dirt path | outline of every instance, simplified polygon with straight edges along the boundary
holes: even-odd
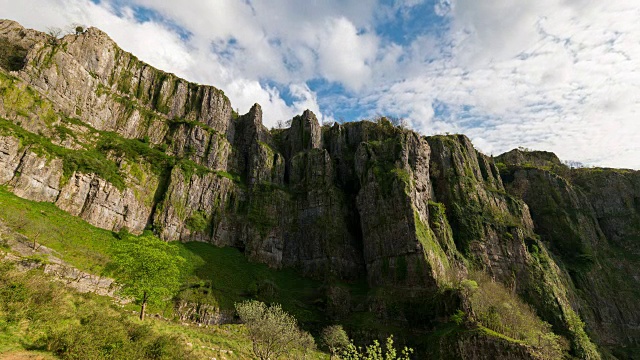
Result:
[[[12,352],[4,354],[0,354],[0,360],[51,360],[56,359],[54,356],[37,352],[21,351],[15,351],[17,352]]]

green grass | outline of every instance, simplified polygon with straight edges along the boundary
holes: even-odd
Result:
[[[273,270],[262,264],[250,263],[239,250],[232,248],[220,248],[204,243],[174,243],[190,265],[185,269],[186,283],[208,283],[222,309],[232,309],[234,302],[249,298],[248,290],[252,284],[270,281],[276,285],[277,290],[271,301],[280,303],[300,321],[308,325],[321,320],[319,309],[308,306],[318,295],[319,283],[296,274],[294,270]],[[112,245],[119,240],[112,232],[97,228],[76,217],[67,214],[50,203],[29,201],[15,196],[4,187],[0,187],[0,221],[12,230],[31,238],[37,236],[37,242],[58,252],[62,259],[81,269],[96,273],[103,272],[109,262]],[[152,323],[153,329],[160,334],[177,335],[186,342],[194,344],[194,354],[205,356],[220,357],[216,352],[206,348],[232,350],[234,355],[226,354],[227,358],[250,358],[250,342],[244,335],[244,327],[240,325],[228,325],[207,327],[185,326],[155,319]],[[23,350],[24,330],[19,324],[12,324],[0,333],[0,352]],[[137,311],[138,307],[134,304],[129,304],[123,310]],[[109,299],[96,297],[103,305],[110,306]],[[312,359],[326,357],[322,352],[310,355]],[[163,310],[150,308],[151,312],[159,312]],[[134,321],[135,315],[129,315],[130,321]]]
[[[253,284],[259,286],[265,282],[273,282],[278,289],[274,297],[263,300],[281,303],[284,309],[294,315],[299,321],[307,323],[321,321],[321,316],[317,308],[308,305],[320,296],[318,290],[321,284],[313,280],[301,277],[293,269],[274,270],[263,264],[249,262],[239,250],[232,248],[219,248],[206,243],[192,242],[193,243],[175,244],[180,247],[180,255],[184,257],[190,265],[188,283],[195,283],[203,281],[210,285],[220,307],[224,309],[232,309],[234,303],[251,297],[250,288]]]
[[[0,348],[0,352],[18,352],[24,350],[35,350],[51,352],[63,359],[73,359],[106,358],[121,359],[126,357],[130,359],[163,359],[192,358],[183,344],[176,341],[175,335],[165,336],[155,333],[149,328],[134,320],[132,316],[127,314],[108,298],[90,294],[80,294],[67,288],[59,282],[54,281],[40,269],[25,271],[16,271],[10,262],[0,261]]]
[[[174,246],[178,247],[180,255],[186,258],[184,289],[195,286],[209,290],[215,303],[222,309],[232,309],[235,302],[250,298],[279,303],[301,323],[303,327],[316,335],[327,322],[323,306],[325,296],[322,283],[298,275],[294,269],[274,270],[263,264],[249,262],[240,250],[233,248],[221,248],[201,242],[183,243],[174,242]],[[17,197],[4,188],[0,186],[0,220],[11,229],[31,238],[40,232],[37,242],[57,251],[62,259],[83,270],[95,273],[103,272],[110,259],[111,248],[118,239],[112,232],[97,228],[57,208],[54,204],[30,201]],[[350,315],[342,322],[352,330],[364,329],[363,334],[352,334],[358,337],[368,339],[379,332],[401,335],[402,325],[382,321],[369,311],[361,310]],[[354,284],[340,284],[350,292],[352,304],[367,302],[377,289],[370,289],[364,280]],[[234,344],[233,328],[210,327],[220,329],[223,333],[213,333],[209,330],[202,332],[203,341],[218,341],[216,336],[225,336],[224,331],[229,331],[229,348],[242,354],[244,348],[242,343]],[[149,308],[149,314],[160,313],[170,318],[174,315],[172,303],[168,302],[166,308]],[[276,293],[270,296],[252,291],[266,283],[275,284]],[[166,322],[158,326],[165,331],[178,331],[179,325]],[[136,304],[129,304],[124,308],[133,312],[140,310]]]
[[[54,204],[45,202],[38,202],[22,199],[9,192],[5,187],[0,187],[0,219],[6,226],[30,239],[37,238],[37,242],[46,246],[58,252],[62,259],[81,269],[94,273],[100,273],[109,261],[109,252],[112,245],[117,240],[112,232],[100,229],[93,226],[81,219],[73,216],[57,208]]]
[[[252,352],[252,345],[247,335],[245,325],[233,324],[228,324],[216,326],[203,327],[191,326],[186,326],[166,321],[153,321],[152,326],[156,333],[170,335],[179,334],[179,338],[186,343],[191,343],[194,355],[198,358],[222,358],[221,354],[228,359],[251,359],[255,357]],[[307,359],[328,359],[329,355],[319,351],[315,351],[308,354]],[[220,352],[220,350],[226,350],[226,352]]]
[[[256,298],[263,301],[280,303],[286,311],[294,315],[304,328],[315,334],[328,323],[323,309],[324,295],[323,283],[299,276],[294,269],[274,270],[263,264],[249,262],[240,250],[233,248],[221,248],[201,242],[183,243],[176,242],[172,245],[178,247],[180,255],[186,258],[188,266],[184,270],[184,286],[186,290],[196,287],[209,290],[215,303],[222,309],[232,309],[235,302],[250,298]],[[59,209],[54,204],[20,199],[5,188],[0,186],[0,221],[12,230],[31,238],[37,235],[37,242],[57,251],[59,257],[80,269],[94,273],[103,273],[110,260],[111,249],[118,239],[115,233],[94,227],[86,222]],[[207,328],[187,327],[164,321],[152,325],[161,333],[165,332],[187,337],[186,342],[230,350],[247,358],[247,339],[239,338],[236,333],[244,331],[236,325],[214,326]],[[379,332],[400,334],[403,328],[396,323],[381,322],[372,312],[360,311],[350,315],[343,323],[353,330],[364,329],[357,337],[367,339]],[[366,302],[375,291],[367,286],[366,280],[353,284],[340,284],[348,289],[353,304]],[[173,318],[173,307],[170,301],[165,308],[148,308],[150,314],[160,313],[169,318]],[[264,294],[257,290],[265,284],[274,284],[274,294]],[[139,310],[138,305],[130,304],[123,308],[131,313]],[[16,339],[8,340],[0,337],[0,343],[15,343]],[[217,343],[221,346],[209,346],[208,343]],[[203,356],[209,350],[203,349]]]
[[[52,280],[38,269],[25,272],[15,271],[9,263],[0,260],[0,354],[40,355],[44,358],[81,359],[199,359],[206,358],[251,359],[251,345],[244,326],[238,324],[209,327],[188,326],[152,317],[141,323],[135,315],[120,307],[109,298],[90,294],[80,294]],[[313,352],[309,358],[314,359],[327,358],[322,352]]]
[[[233,309],[233,303],[250,297],[248,290],[252,284],[260,285],[267,280],[276,284],[277,290],[276,295],[271,299],[263,299],[281,303],[283,307],[301,321],[319,321],[321,317],[318,309],[305,305],[313,302],[319,295],[320,283],[300,276],[293,269],[277,270],[271,269],[265,265],[249,262],[239,250],[234,248],[221,248],[205,243],[174,243],[180,250],[180,254],[187,259],[189,266],[185,271],[186,284],[206,283],[211,285],[216,302],[224,309]],[[83,270],[93,273],[102,273],[109,261],[112,245],[119,240],[112,232],[97,228],[59,209],[52,203],[29,201],[15,196],[4,187],[0,187],[0,220],[11,229],[31,239],[37,236],[37,242],[57,251],[62,259]]]

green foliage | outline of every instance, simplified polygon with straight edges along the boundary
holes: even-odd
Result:
[[[547,358],[561,358],[563,353],[566,349],[566,341],[553,333],[550,325],[539,318],[531,307],[518,298],[514,293],[509,291],[501,284],[492,280],[484,273],[476,272],[472,274],[473,280],[467,280],[460,285],[464,288],[474,288],[473,292],[468,290],[466,295],[469,299],[477,321],[483,326],[491,331],[501,335],[505,338],[525,343],[548,356]]]
[[[55,130],[59,138],[63,141],[67,140],[67,138],[74,138],[75,140],[76,136],[73,131],[66,127],[61,125],[57,125],[56,127],[55,125]]]
[[[426,251],[428,251],[438,256],[442,264],[448,267],[449,265],[449,261],[447,257],[439,243],[435,240],[433,232],[430,227],[423,223],[418,212],[414,210],[414,221],[416,232],[417,237],[420,242]]]
[[[367,166],[370,172],[372,171],[383,192],[388,195],[392,192],[394,184],[398,181],[406,187],[411,185],[412,181],[411,176],[407,170],[396,167],[396,162],[402,150],[402,146],[401,139],[396,136],[392,136],[380,141],[376,140],[365,143],[368,154],[368,161]],[[390,125],[393,133],[395,130],[394,126]]]
[[[278,301],[289,312],[305,323],[319,322],[323,318],[319,308],[307,306],[319,296],[320,283],[302,276],[292,269],[274,270],[263,264],[249,262],[242,252],[234,248],[222,248],[198,242],[184,244],[178,243],[170,244],[187,260],[183,268],[184,282],[185,286],[204,282],[211,285],[212,302],[222,309],[232,309],[235,302],[254,297],[268,301]],[[39,243],[55,250],[62,259],[83,270],[98,274],[105,273],[104,267],[111,261],[113,248],[119,243],[117,237],[128,238],[126,229],[117,234],[92,226],[85,221],[61,210],[51,203],[30,201],[20,198],[0,186],[0,221],[12,230],[31,238],[40,232]],[[246,293],[251,284],[255,284],[256,290],[253,296]],[[267,299],[268,288],[272,290],[272,298]],[[275,285],[264,285],[270,282]]]
[[[350,344],[350,341],[346,333],[341,325],[333,325],[324,328],[321,333],[321,341],[324,346],[328,349],[330,353],[332,358],[345,351]]]
[[[399,354],[394,345],[393,334],[386,339],[386,343],[384,349],[377,340],[374,340],[373,344],[366,346],[364,349],[360,347],[356,347],[352,342],[348,345],[346,350],[342,354],[341,359],[346,360],[410,360],[410,356],[413,352],[413,348],[404,347]]]
[[[7,120],[0,118],[0,133],[17,137],[23,146],[28,145],[32,145],[31,150],[41,155],[62,159],[63,163],[63,179],[67,179],[76,171],[88,174],[95,173],[121,190],[125,187],[124,181],[119,172],[118,166],[112,161],[106,158],[105,154],[100,151],[92,149],[84,150],[72,150],[53,144],[48,138],[27,131]]]
[[[497,161],[499,162],[495,162],[496,167],[501,175],[505,174],[509,172],[508,166],[505,163],[501,162]]]
[[[178,163],[183,172],[185,181],[189,181],[193,175],[203,176],[209,173],[214,172],[213,171],[205,167],[198,164],[191,160],[187,159],[183,159]]]
[[[113,185],[120,190],[125,189],[125,183],[117,165],[114,161],[108,159],[105,154],[96,150],[79,150],[79,151],[56,147],[54,150],[61,150],[53,153],[63,160],[63,179],[68,179],[75,172],[87,174],[95,174],[102,178]]]
[[[597,348],[591,341],[584,329],[584,324],[577,313],[569,308],[565,315],[565,319],[569,327],[575,338],[575,342],[580,345],[575,350],[578,356],[585,359],[592,359],[599,358]]]
[[[4,108],[8,114],[15,113],[16,117],[27,118],[27,122],[35,118],[35,120],[40,121],[49,126],[57,120],[57,115],[51,102],[44,99],[33,89],[17,78],[6,74],[0,71],[0,99],[2,100]]]
[[[113,265],[118,281],[121,285],[119,292],[122,296],[131,297],[142,304],[141,319],[143,319],[146,303],[156,304],[174,295],[180,286],[181,274],[180,270],[185,261],[177,252],[177,248],[151,235],[146,235],[136,238],[132,237],[122,240],[116,244],[113,259]]]
[[[83,270],[95,273],[100,273],[105,265],[110,261],[111,246],[116,240],[112,232],[94,227],[78,217],[73,216],[59,209],[53,203],[31,201],[19,198],[5,188],[0,186],[0,221],[12,230],[25,236],[30,239],[36,237],[39,233],[38,242],[62,254],[64,260]]]
[[[161,151],[157,149],[150,147],[148,141],[145,142],[144,139],[127,139],[116,133],[112,132],[101,132],[96,148],[99,152],[112,152],[118,156],[122,156],[134,162],[144,162],[150,165],[155,174],[160,174],[169,166],[173,164],[173,159]]]
[[[180,126],[185,126],[191,128],[198,127],[205,130],[211,134],[218,134],[218,131],[212,128],[206,124],[198,121],[185,119],[183,118],[177,117],[169,120],[169,126],[174,129],[178,128]]]
[[[430,201],[428,202],[430,218],[432,223],[439,223],[443,220],[442,219],[446,218],[446,208],[444,204],[438,202]]]
[[[465,319],[466,315],[463,311],[458,309],[455,314],[450,317],[450,320],[456,324],[457,325],[462,325]]]
[[[273,359],[277,359],[286,355],[288,359],[295,353],[304,353],[315,348],[315,344],[312,339],[304,332],[298,328],[296,318],[283,311],[279,304],[275,304],[268,306],[264,303],[252,300],[248,300],[241,303],[235,303],[236,312],[247,328],[249,337],[253,344],[253,352],[257,358],[262,360]]]
[[[479,286],[477,282],[473,280],[465,279],[460,282],[460,288],[466,296],[470,296],[474,294],[478,288]]]
[[[194,231],[201,232],[208,228],[208,221],[205,214],[199,211],[194,213],[186,220],[185,225],[190,231]]]
[[[174,336],[158,336],[151,331],[150,327],[134,324],[124,316],[116,317],[99,310],[88,311],[81,309],[79,316],[79,323],[57,331],[52,334],[47,347],[55,354],[65,359],[164,359],[191,358]]]
[[[14,270],[10,263],[0,261],[0,353],[23,348],[47,350],[64,360],[81,359],[192,359],[190,355],[174,335],[160,335],[149,327],[132,323],[124,312],[112,304],[109,299],[86,294],[81,295],[64,288],[62,284],[51,280],[39,270],[24,272]]]
[[[189,283],[197,283],[204,281],[211,284],[212,292],[216,299],[217,304],[223,309],[232,309],[235,302],[240,302],[248,298],[255,298],[265,301],[280,303],[286,311],[292,314],[298,319],[308,324],[318,322],[321,316],[318,310],[305,304],[317,298],[320,284],[313,280],[301,277],[294,269],[273,270],[263,264],[249,262],[241,251],[231,248],[221,248],[198,242],[182,244],[176,244],[180,250],[180,255],[186,259],[186,265],[184,269]]]
[[[268,302],[273,301],[277,298],[279,293],[279,289],[277,285],[272,281],[267,279],[263,279],[257,286],[257,290],[256,295],[257,298]]]

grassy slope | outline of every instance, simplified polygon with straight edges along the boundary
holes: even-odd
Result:
[[[136,354],[132,359],[144,358],[173,359],[179,358],[190,359],[212,358],[227,359],[251,359],[251,341],[247,338],[244,326],[235,324],[207,327],[180,324],[152,317],[141,323],[135,315],[113,303],[112,299],[91,294],[80,294],[56,282],[51,281],[38,269],[23,273],[7,269],[6,264],[0,261],[0,283],[5,288],[0,290],[0,358],[19,359],[33,357],[40,359],[51,359],[51,351],[64,359],[87,358],[122,358],[135,348],[145,346],[147,355]],[[319,351],[308,354],[308,359],[326,359],[327,355]]]
[[[269,280],[276,284],[279,290],[274,300],[282,303],[284,308],[296,314],[302,320],[316,320],[319,316],[298,300],[312,300],[316,295],[320,284],[315,281],[301,277],[292,270],[273,270],[262,264],[250,263],[239,250],[231,248],[220,248],[204,243],[174,243],[180,250],[180,254],[187,259],[189,266],[185,271],[187,283],[210,283],[221,308],[231,309],[234,302],[243,300],[251,283],[258,283]],[[94,227],[82,220],[59,209],[53,204],[22,199],[9,192],[6,188],[0,187],[0,220],[11,229],[31,239],[36,237],[38,242],[58,252],[61,258],[80,269],[97,274],[102,273],[109,261],[112,245],[119,240],[114,233]]]
[[[0,187],[0,220],[12,230],[25,236],[30,239],[36,238],[38,242],[58,252],[61,258],[82,270],[98,274],[102,272],[109,260],[108,254],[113,243],[117,240],[112,232],[93,227],[81,219],[59,210],[53,203],[29,201],[18,197],[9,192],[5,187]]]
[[[221,248],[202,243],[174,244],[180,248],[181,255],[185,257],[189,266],[185,271],[185,282],[191,284],[200,282],[209,283],[221,308],[232,308],[234,302],[245,299],[247,290],[251,283],[269,280],[276,284],[279,290],[274,300],[283,304],[284,308],[304,322],[314,322],[320,320],[320,313],[315,309],[308,308],[304,301],[315,298],[319,286],[317,282],[300,277],[291,270],[276,271],[261,264],[249,263],[237,249]],[[31,239],[36,236],[38,242],[58,252],[59,257],[80,269],[94,273],[104,273],[110,258],[111,247],[119,239],[111,232],[94,227],[82,220],[56,208],[54,204],[25,200],[14,195],[5,188],[0,187],[0,220],[10,229]],[[187,326],[150,317],[153,329],[161,334],[176,335],[186,343],[193,343],[193,353],[200,357],[221,357],[220,349],[233,351],[223,355],[228,359],[250,358],[251,346],[242,325],[228,325],[207,327]],[[19,327],[6,328],[0,332],[0,354],[28,349],[29,345],[24,339],[24,327],[26,323]],[[106,304],[110,301],[96,296],[89,296],[92,307],[100,303]],[[325,354],[317,352],[309,358],[324,358]],[[88,297],[69,291],[71,297]],[[125,310],[138,310],[132,305],[128,305]],[[135,321],[135,315],[128,312],[131,321]]]

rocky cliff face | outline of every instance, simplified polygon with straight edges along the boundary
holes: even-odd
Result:
[[[557,159],[548,160],[548,153],[513,151],[498,157],[508,192],[524,200],[530,207],[536,230],[545,245],[550,249],[570,283],[570,288],[575,288],[573,302],[580,312],[594,338],[600,343],[613,349],[634,348],[638,343],[638,309],[636,305],[638,294],[638,277],[632,269],[637,268],[640,258],[637,257],[638,213],[636,205],[638,171],[606,169],[569,169]]]
[[[534,345],[524,332],[498,336],[506,314],[486,312],[473,291],[472,273],[485,273],[502,287],[510,300],[523,299],[536,310],[531,321],[542,324],[540,317],[571,344],[558,347],[576,357],[594,359],[600,356],[581,324],[580,315],[600,345],[633,345],[638,341],[634,291],[617,300],[610,296],[613,286],[627,285],[608,280],[633,272],[637,247],[640,182],[636,173],[609,173],[599,176],[577,170],[565,181],[566,172],[553,153],[541,156],[520,152],[505,154],[498,163],[478,152],[464,135],[424,137],[393,125],[385,119],[321,126],[310,110],[292,119],[290,129],[266,129],[262,124],[262,110],[257,103],[244,116],[235,113],[223,92],[210,86],[192,84],[141,62],[96,29],[55,39],[8,21],[0,21],[0,39],[12,46],[11,68],[0,69],[0,183],[21,197],[49,202],[102,228],[118,231],[125,228],[136,234],[148,228],[165,240],[200,241],[242,249],[248,258],[276,268],[291,267],[308,276],[327,281],[365,279],[369,287],[380,290],[364,304],[382,319],[391,319],[424,333],[462,309],[468,326],[493,326],[495,330],[466,333],[442,342],[441,357],[488,358],[539,358],[548,346],[539,339]],[[617,249],[623,249],[633,256],[614,266]]]

